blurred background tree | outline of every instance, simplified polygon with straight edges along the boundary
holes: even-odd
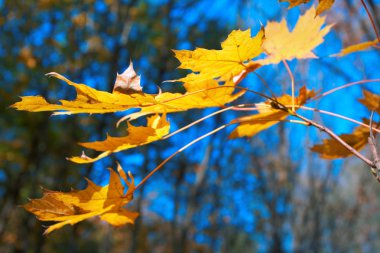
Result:
[[[41,0],[37,1],[0,1],[0,111],[0,196],[0,252],[279,252],[379,252],[380,217],[378,200],[379,186],[360,162],[355,159],[333,162],[321,161],[307,149],[321,137],[318,132],[304,127],[281,124],[249,140],[227,141],[228,132],[221,132],[175,158],[159,173],[140,189],[135,197],[133,208],[141,213],[135,225],[116,229],[97,220],[63,228],[46,237],[42,236],[43,224],[18,206],[30,199],[41,196],[40,186],[61,191],[84,187],[83,177],[88,177],[100,184],[105,180],[104,167],[113,167],[118,160],[126,170],[131,170],[139,180],[170,154],[187,142],[237,116],[236,112],[221,115],[166,141],[116,154],[92,165],[80,166],[66,161],[65,156],[77,155],[82,150],[75,144],[80,141],[103,139],[107,133],[125,134],[125,124],[116,129],[115,122],[123,113],[99,115],[52,116],[48,113],[17,112],[7,108],[22,95],[42,94],[52,100],[73,97],[73,90],[56,80],[45,78],[45,74],[52,71],[60,73],[74,81],[88,84],[98,89],[111,91],[117,72],[123,72],[132,58],[136,71],[141,74],[144,91],[157,93],[157,85],[164,90],[182,91],[181,85],[161,82],[181,76],[186,72],[174,70],[178,64],[170,49],[216,48],[232,29],[259,29],[260,23],[285,17],[293,23],[300,12],[299,8],[287,10],[286,5],[273,1],[180,1],[102,0],[70,1]],[[304,84],[317,89],[331,88],[350,81],[378,77],[379,56],[376,50],[352,55],[338,60],[326,57],[316,61],[291,62],[299,88]],[[341,46],[376,38],[360,1],[337,1],[327,14],[329,23],[335,23],[334,31],[329,34],[324,45],[318,48],[319,55],[325,56],[339,51]],[[346,101],[338,94],[320,102],[317,106],[359,119],[370,114],[364,108],[356,105],[355,98],[360,97],[360,88],[345,90]],[[289,80],[283,66],[261,68],[258,73],[272,85],[278,84],[277,94],[289,91]],[[173,127],[177,128],[208,114],[213,110],[195,111],[169,116]],[[352,129],[352,125],[333,119],[315,115],[316,119],[336,128],[338,133]],[[243,85],[268,93],[258,78],[253,75]],[[368,4],[379,26],[379,6],[377,1],[368,0]],[[247,101],[256,102],[261,98],[247,96]],[[374,85],[366,85],[373,91]]]

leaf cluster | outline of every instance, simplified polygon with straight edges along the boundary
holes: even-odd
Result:
[[[269,22],[252,37],[250,29],[243,31],[233,30],[221,44],[221,49],[172,50],[180,63],[179,68],[192,71],[187,75],[177,80],[169,80],[183,83],[185,93],[160,92],[156,94],[145,93],[140,84],[140,76],[134,71],[132,62],[123,74],[118,74],[112,92],[98,90],[84,84],[76,83],[53,71],[47,75],[61,80],[76,90],[76,97],[72,100],[61,100],[57,103],[51,103],[43,96],[25,96],[11,106],[19,110],[34,112],[50,111],[53,115],[66,114],[99,114],[123,111],[134,108],[140,110],[120,119],[117,124],[128,120],[127,135],[122,137],[107,136],[104,140],[79,143],[83,147],[101,152],[97,157],[91,158],[84,154],[67,158],[74,163],[93,163],[111,154],[165,139],[184,130],[191,125],[170,134],[170,123],[167,119],[167,114],[211,107],[222,108],[216,113],[221,113],[227,110],[241,110],[255,113],[237,118],[197,139],[180,149],[175,155],[194,143],[230,125],[236,125],[229,138],[251,137],[281,121],[286,121],[316,127],[329,133],[332,139],[324,140],[322,144],[315,145],[311,150],[320,154],[322,158],[333,159],[355,154],[366,145],[371,130],[368,120],[364,120],[352,133],[339,136],[332,134],[331,131],[300,115],[297,111],[306,108],[304,104],[325,96],[301,86],[296,97],[294,78],[286,61],[318,58],[313,50],[323,42],[326,35],[332,29],[332,25],[325,25],[325,17],[319,16],[333,5],[333,1],[320,0],[317,9],[313,7],[300,16],[294,29],[290,30],[285,19],[280,22]],[[174,156],[171,156],[154,170],[136,187],[131,174],[129,182],[124,171],[118,165],[117,173],[111,169],[109,184],[102,187],[87,179],[88,185],[86,189],[67,193],[45,190],[42,198],[32,200],[23,207],[41,220],[58,222],[48,228],[46,234],[67,224],[74,224],[88,218],[96,216],[112,225],[118,226],[133,222],[138,214],[127,210],[123,207],[132,201],[134,191]],[[264,66],[282,63],[287,69],[291,79],[292,94],[283,94],[279,96],[268,96],[238,85],[249,74]],[[359,101],[369,109],[380,113],[380,96],[364,90],[364,98]],[[264,99],[263,103],[229,105],[248,92],[255,93]],[[332,56],[339,57],[374,46],[379,41],[375,40],[351,46]],[[146,117],[147,121],[146,126],[137,126],[129,122],[140,117]],[[291,8],[308,1],[289,1]],[[123,183],[129,187],[124,189]]]

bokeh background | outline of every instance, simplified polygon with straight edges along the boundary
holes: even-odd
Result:
[[[130,208],[141,213],[134,226],[114,228],[96,219],[65,227],[43,237],[44,225],[20,207],[30,199],[42,196],[41,186],[55,190],[84,189],[86,176],[99,184],[106,184],[108,176],[107,167],[116,167],[116,160],[139,180],[168,156],[190,141],[244,113],[232,112],[222,114],[165,141],[115,154],[92,165],[76,165],[64,158],[81,153],[77,142],[104,139],[107,134],[126,135],[126,124],[116,129],[115,122],[126,113],[95,115],[52,116],[48,113],[19,112],[7,107],[24,95],[43,95],[54,101],[60,98],[73,98],[75,92],[61,81],[45,77],[46,72],[56,71],[76,82],[85,83],[101,90],[111,91],[117,72],[122,73],[132,58],[136,72],[141,73],[144,92],[156,92],[158,86],[167,91],[183,91],[180,84],[162,82],[183,76],[188,72],[175,69],[179,64],[170,49],[218,48],[232,29],[252,29],[253,35],[269,20],[286,18],[293,26],[298,18],[312,3],[288,10],[288,4],[270,0],[221,0],[217,1],[167,0],[92,0],[78,1],[68,0],[0,1],[0,252],[205,252],[380,252],[380,206],[379,202],[380,186],[363,163],[355,158],[325,162],[309,151],[309,147],[328,136],[305,126],[282,123],[250,139],[228,140],[229,128],[206,139],[177,156],[139,190]],[[316,52],[321,59],[289,62],[295,76],[297,89],[303,85],[325,91],[349,82],[380,77],[379,51],[371,50],[339,58],[327,57],[345,46],[376,38],[360,0],[340,0],[326,14],[328,23],[336,24]],[[358,120],[371,114],[357,102],[363,87],[379,93],[378,83],[370,83],[337,92],[309,106],[340,113]],[[257,72],[266,80],[277,95],[290,91],[290,81],[283,65],[261,67]],[[339,134],[351,131],[355,126],[342,120],[309,112],[301,113],[332,128]],[[169,115],[173,130],[183,126],[213,111],[208,109]],[[271,94],[258,78],[251,74],[241,85]],[[380,25],[380,1],[366,0],[376,24]],[[260,98],[248,94],[241,102],[259,102]],[[370,157],[367,149],[363,153]]]

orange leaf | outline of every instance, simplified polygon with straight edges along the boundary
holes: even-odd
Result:
[[[179,68],[192,70],[194,72],[199,72],[199,74],[190,74],[185,77],[178,80],[184,82],[197,82],[219,78],[221,80],[228,80],[246,70],[252,71],[260,66],[251,60],[261,54],[262,50],[261,46],[264,38],[264,30],[262,29],[258,32],[256,36],[252,38],[250,29],[245,31],[237,30],[232,31],[224,42],[221,43],[222,50],[210,50],[202,48],[198,48],[193,51],[189,50],[174,50],[175,56],[181,63]]]
[[[47,234],[68,224],[72,225],[89,218],[98,216],[103,220],[115,226],[120,226],[129,223],[133,224],[138,214],[124,209],[123,206],[130,202],[133,198],[134,184],[134,179],[130,173],[131,182],[126,181],[126,178],[122,178],[129,187],[126,193],[119,175],[113,170],[109,168],[110,174],[109,184],[105,186],[99,186],[87,179],[88,185],[86,189],[77,191],[75,190],[68,193],[48,190],[44,189],[44,196],[40,199],[33,199],[23,207],[28,211],[34,214],[40,221],[55,221],[57,223],[49,227],[44,234]],[[122,170],[119,165],[118,170]]]
[[[289,2],[290,6],[289,4],[289,8],[292,8],[301,4],[304,4],[310,2],[310,0],[279,0],[279,2]]]
[[[321,14],[325,11],[331,8],[335,0],[319,0],[319,3],[317,8],[316,15],[320,15]],[[289,8],[290,8],[303,4],[310,2],[310,0],[278,0],[281,2],[288,2],[290,3]]]
[[[329,10],[332,6],[333,5],[335,0],[319,0],[319,3],[316,11],[316,15],[320,15],[321,14],[327,10]]]
[[[229,138],[232,139],[243,137],[251,137],[264,130],[274,125],[283,120],[291,114],[287,113],[289,112],[279,109],[274,108],[270,105],[274,102],[270,101],[263,102],[265,103],[256,104],[259,110],[258,114],[242,117],[235,119],[230,123],[240,123],[230,135]],[[308,99],[312,98],[316,95],[313,90],[307,91],[306,87],[302,87],[299,91],[299,96],[295,98],[295,105],[302,105],[306,103]],[[290,95],[284,95],[277,98],[278,102],[283,105],[291,105],[292,100]]]
[[[349,150],[344,147],[344,146],[334,139],[325,139],[322,144],[315,145],[310,149],[313,151],[319,153],[320,157],[326,159],[334,159],[347,157],[353,155]],[[367,143],[368,143],[368,139],[370,132],[369,128],[363,126],[359,126],[354,130],[352,134],[343,134],[338,136],[352,147],[359,151],[364,148]]]
[[[366,106],[370,111],[376,111],[379,115],[380,113],[380,96],[363,89],[363,96],[365,96],[361,99],[359,99],[359,102]]]
[[[128,129],[128,135],[124,137],[117,137],[107,136],[106,140],[102,141],[89,142],[85,143],[79,143],[81,146],[98,151],[102,151],[104,152],[94,158],[87,157],[84,153],[81,157],[72,157],[68,160],[78,163],[92,163],[113,153],[143,145],[156,141],[160,139],[164,136],[169,133],[170,125],[166,120],[165,116],[161,117],[158,115],[147,118],[147,127],[141,126],[137,127],[129,124]]]
[[[355,52],[367,50],[369,48],[376,45],[378,42],[377,38],[376,40],[364,42],[349,46],[344,48],[337,54],[332,55],[332,56],[341,57]]]
[[[254,115],[243,117],[233,120],[232,123],[239,123],[239,126],[230,134],[229,138],[232,139],[243,137],[252,137],[258,133],[272,126],[285,119],[289,115],[287,112],[280,110],[272,110],[274,111],[261,113]]]
[[[256,62],[263,65],[272,64],[277,64],[283,60],[287,60],[311,58],[317,58],[317,56],[311,51],[324,41],[324,36],[330,31],[331,25],[321,28],[324,24],[325,18],[320,16],[315,17],[316,12],[313,6],[302,16],[298,19],[297,23],[292,32],[289,31],[286,20],[284,19],[280,22],[269,22],[265,28],[265,34],[266,38],[263,44],[264,51],[268,54],[268,58]]]

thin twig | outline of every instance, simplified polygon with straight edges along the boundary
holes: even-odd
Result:
[[[326,96],[332,93],[345,88],[356,85],[363,84],[371,82],[380,82],[380,79],[369,79],[367,80],[362,80],[345,84],[341,86],[334,88],[319,95],[311,99],[312,100],[316,100]]]
[[[134,190],[136,190],[142,186],[148,179],[160,169],[169,161],[175,156],[177,155],[189,147],[201,140],[225,128],[228,126],[233,124],[234,123],[230,123],[221,126],[203,135],[192,141],[186,145],[179,149],[174,153],[167,158],[162,162],[146,176],[144,177],[140,183],[136,186]]]
[[[169,138],[174,135],[187,129],[209,118],[216,115],[229,110],[234,109],[235,106],[230,106],[217,111],[199,119],[171,133],[163,137],[161,140],[164,140]]]
[[[306,121],[294,120],[282,120],[284,121],[292,123],[304,125],[309,126],[309,123],[305,122]]]
[[[375,33],[377,38],[377,41],[380,42],[380,36],[374,21],[372,16],[368,9],[366,4],[364,0],[361,0],[361,2],[369,18]]]
[[[326,127],[319,124],[314,121],[304,117],[296,113],[293,113],[293,116],[297,117],[303,120],[313,126],[317,128],[321,131],[326,132],[332,138],[339,142],[341,144],[348,150],[364,162],[369,166],[372,167],[374,166],[372,161],[367,158],[360,153],[354,148],[348,144],[343,140],[336,134],[333,131]]]
[[[328,111],[322,110],[315,108],[307,107],[305,106],[295,105],[296,108],[317,112],[319,113],[328,115],[346,120],[356,124],[360,125],[364,127],[370,128],[370,125],[364,123],[348,117],[344,116],[340,114],[335,113]],[[256,107],[243,107],[247,104],[238,105],[240,106],[236,108],[234,107],[233,106],[232,110],[239,111],[256,111],[259,109]],[[371,129],[378,133],[380,133],[380,129],[374,128]],[[291,107],[293,105],[284,105],[287,107]]]
[[[371,127],[370,125],[364,123],[348,117],[342,115],[327,111],[318,109],[316,108],[312,108],[304,106],[299,106],[299,108],[312,111],[317,112],[328,115],[343,119],[357,124],[371,129]],[[372,129],[378,133],[380,133],[380,130],[376,128],[372,128]]]
[[[235,111],[256,111],[260,109],[256,107],[246,107],[234,106],[233,109]],[[254,103],[253,105],[255,105]]]
[[[269,85],[266,81],[261,75],[256,72],[253,72],[261,81],[266,87],[268,89],[270,93],[273,98],[277,99],[277,97],[272,90]]]

